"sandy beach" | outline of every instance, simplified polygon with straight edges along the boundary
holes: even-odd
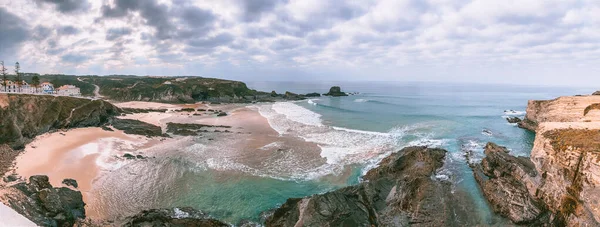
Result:
[[[147,109],[170,109],[166,113],[162,112],[137,113],[118,117],[125,119],[134,119],[162,127],[164,133],[168,122],[231,126],[227,132],[213,132],[203,133],[197,137],[175,136],[169,139],[159,138],[155,139],[126,134],[120,131],[106,131],[100,128],[82,128],[61,132],[48,133],[37,137],[16,160],[16,173],[25,178],[34,175],[48,175],[52,186],[64,186],[61,181],[68,178],[77,180],[86,206],[87,217],[94,219],[114,218],[115,214],[109,207],[116,206],[114,199],[107,199],[106,196],[114,197],[113,193],[105,193],[106,187],[115,182],[107,183],[105,179],[112,179],[127,170],[119,170],[130,162],[121,157],[125,153],[142,154],[149,151],[153,155],[171,151],[176,147],[198,144],[211,147],[215,151],[207,152],[197,162],[208,162],[209,168],[220,171],[225,178],[242,174],[261,175],[279,175],[290,178],[293,174],[317,168],[326,162],[320,155],[320,149],[317,144],[305,141],[297,137],[282,136],[270,126],[266,118],[261,115],[255,107],[229,104],[212,106],[203,104],[181,105],[141,102],[117,103],[119,107]],[[228,116],[217,117],[215,113],[208,111],[187,112],[175,111],[184,108],[199,108],[226,111]],[[244,169],[231,168],[231,162],[244,166]],[[142,162],[134,165],[147,165]]]

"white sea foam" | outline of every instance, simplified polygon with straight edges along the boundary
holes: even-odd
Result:
[[[259,148],[261,150],[268,150],[274,148],[280,147],[282,144],[282,142],[278,142],[280,141],[276,142],[275,142],[265,145],[264,146]]]
[[[319,99],[309,99],[308,98],[307,103],[313,105],[317,105],[317,103],[315,101]]]
[[[370,101],[367,99],[355,99],[354,102],[362,103]]]
[[[505,115],[514,116],[522,116],[526,115],[526,111],[509,110],[505,110],[504,113]]]
[[[322,126],[321,115],[295,104],[290,102],[279,102],[281,103],[276,103],[272,105],[272,109],[276,112],[284,115],[288,119],[300,123],[308,125],[317,126]]]

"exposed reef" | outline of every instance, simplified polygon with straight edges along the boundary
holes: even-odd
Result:
[[[366,181],[358,185],[344,188],[323,194],[302,198],[290,198],[266,220],[266,226],[409,226],[450,226],[475,225],[468,216],[475,212],[464,206],[460,193],[452,193],[450,183],[433,177],[437,170],[443,166],[446,151],[442,149],[436,149],[424,147],[408,147],[384,159],[377,168],[371,170],[362,178]]]

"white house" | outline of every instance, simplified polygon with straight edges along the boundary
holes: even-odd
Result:
[[[41,89],[41,93],[46,94],[53,94],[55,93],[53,84],[48,82],[44,82],[40,84]]]
[[[58,95],[65,96],[79,96],[81,95],[80,90],[81,89],[73,85],[64,85],[56,89]]]

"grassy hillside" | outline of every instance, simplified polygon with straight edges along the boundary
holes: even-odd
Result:
[[[85,75],[81,76],[56,74],[54,75],[41,75],[34,73],[25,73],[22,78],[28,82],[32,82],[32,77],[36,75],[40,77],[41,82],[51,82],[57,87],[67,84],[75,85],[80,88],[83,96],[94,96],[95,85],[100,87],[100,94],[108,99],[118,101],[147,101],[171,103],[191,103],[201,101],[224,102],[237,102],[242,103],[254,101],[266,97],[270,97],[268,93],[260,92],[250,89],[242,82],[210,78],[194,77],[146,77],[126,75],[117,75],[103,76]],[[11,80],[15,76],[9,76]]]

